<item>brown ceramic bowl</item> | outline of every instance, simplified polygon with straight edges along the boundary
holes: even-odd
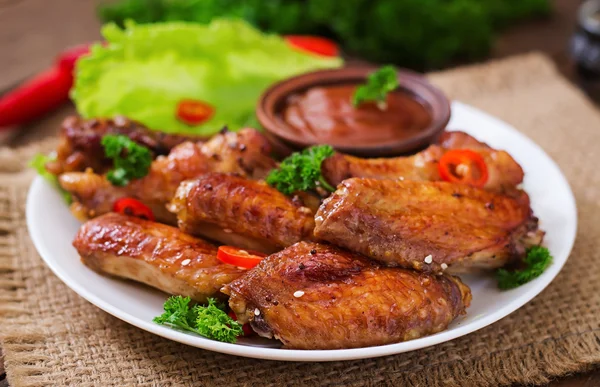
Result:
[[[331,85],[363,84],[369,74],[377,69],[373,67],[361,67],[359,68],[344,68],[311,72],[284,80],[273,85],[263,93],[257,105],[256,112],[258,120],[265,129],[268,136],[280,153],[298,150],[315,144],[309,141],[283,120],[282,112],[286,105],[289,96],[303,92],[313,87],[319,87]],[[419,150],[434,142],[439,134],[445,129],[451,114],[449,101],[441,91],[429,83],[423,76],[408,70],[397,70],[400,83],[400,91],[407,93],[422,105],[431,114],[431,120],[429,125],[417,134],[409,138],[391,138],[383,143],[375,144],[368,144],[344,145],[332,144],[338,151],[364,157],[381,157],[405,154]]]

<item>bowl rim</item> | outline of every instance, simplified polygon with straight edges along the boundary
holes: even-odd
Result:
[[[275,83],[266,89],[260,97],[256,107],[256,117],[265,130],[272,136],[292,148],[302,148],[317,144],[309,139],[303,138],[295,134],[293,130],[278,114],[287,97],[293,94],[318,86],[345,83],[358,83],[366,79],[368,75],[380,67],[374,66],[357,66],[313,71],[288,78]],[[400,84],[399,89],[406,91],[415,96],[427,109],[431,115],[431,123],[423,130],[415,136],[395,140],[391,139],[386,143],[354,145],[346,146],[337,144],[333,144],[337,150],[348,153],[363,156],[385,156],[398,155],[419,149],[432,143],[446,127],[451,117],[451,111],[450,102],[443,92],[432,84],[421,74],[408,69],[396,68]]]

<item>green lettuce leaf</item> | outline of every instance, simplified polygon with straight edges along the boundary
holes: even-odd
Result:
[[[203,135],[213,134],[227,124],[231,130],[238,129],[254,121],[255,105],[262,91],[274,82],[300,73],[323,68],[339,67],[342,63],[341,59],[321,57],[300,52],[290,48],[280,36],[264,34],[241,20],[218,19],[207,25],[193,23],[175,22],[141,25],[129,22],[123,30],[113,24],[104,25],[102,32],[108,44],[94,46],[90,54],[77,62],[75,85],[71,95],[80,114],[85,117],[108,117],[120,114],[139,121],[151,128],[172,133],[187,133]],[[176,119],[176,105],[183,98],[202,100],[216,107],[215,115],[207,122],[197,126],[189,126]]]
[[[45,169],[45,164],[56,159],[53,155],[47,155],[39,153],[34,156],[29,165],[43,178],[51,184],[58,189],[61,195],[67,204],[72,204],[72,195],[60,187],[57,176],[53,175]]]

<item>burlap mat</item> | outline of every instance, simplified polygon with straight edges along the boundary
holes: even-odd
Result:
[[[579,232],[573,253],[560,275],[543,293],[518,311],[498,322],[475,333],[428,349],[376,359],[329,363],[293,363],[253,360],[204,351],[166,340],[128,325],[92,306],[67,288],[46,268],[29,240],[24,219],[24,206],[28,176],[21,173],[3,177],[0,196],[0,327],[9,381],[13,386],[70,385],[122,386],[131,385],[336,385],[481,386],[516,383],[543,383],[553,376],[585,369],[600,362],[600,241],[600,169],[597,149],[600,143],[600,115],[593,105],[577,90],[558,75],[549,60],[534,54],[493,63],[436,74],[430,78],[452,97],[477,106],[511,123],[536,141],[557,161],[573,186],[579,209]],[[34,147],[24,150],[0,153],[0,167],[7,165],[13,169],[30,154]]]

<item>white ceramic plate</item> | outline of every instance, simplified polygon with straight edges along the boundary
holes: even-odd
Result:
[[[542,276],[525,285],[511,291],[499,291],[492,276],[463,276],[463,280],[472,288],[473,302],[466,315],[454,321],[446,331],[430,336],[402,343],[366,348],[338,350],[287,350],[273,347],[273,341],[244,339],[236,344],[223,343],[184,333],[154,324],[151,319],[160,314],[167,295],[139,284],[104,277],[92,271],[79,262],[79,258],[71,242],[80,224],[72,216],[58,193],[39,176],[32,184],[27,201],[27,221],[30,234],[41,256],[56,275],[69,287],[91,303],[111,314],[135,326],[163,337],[196,347],[228,354],[265,359],[296,361],[328,361],[367,358],[401,353],[441,343],[468,334],[495,322],[519,308],[541,292],[558,274],[568,257],[574,241],[577,223],[575,201],[567,181],[557,166],[544,151],[529,139],[507,124],[471,107],[455,102],[452,107],[453,117],[448,128],[464,130],[496,148],[508,150],[525,169],[524,187],[530,195],[533,209],[540,220],[540,226],[547,232],[545,242],[554,257],[554,263]]]

